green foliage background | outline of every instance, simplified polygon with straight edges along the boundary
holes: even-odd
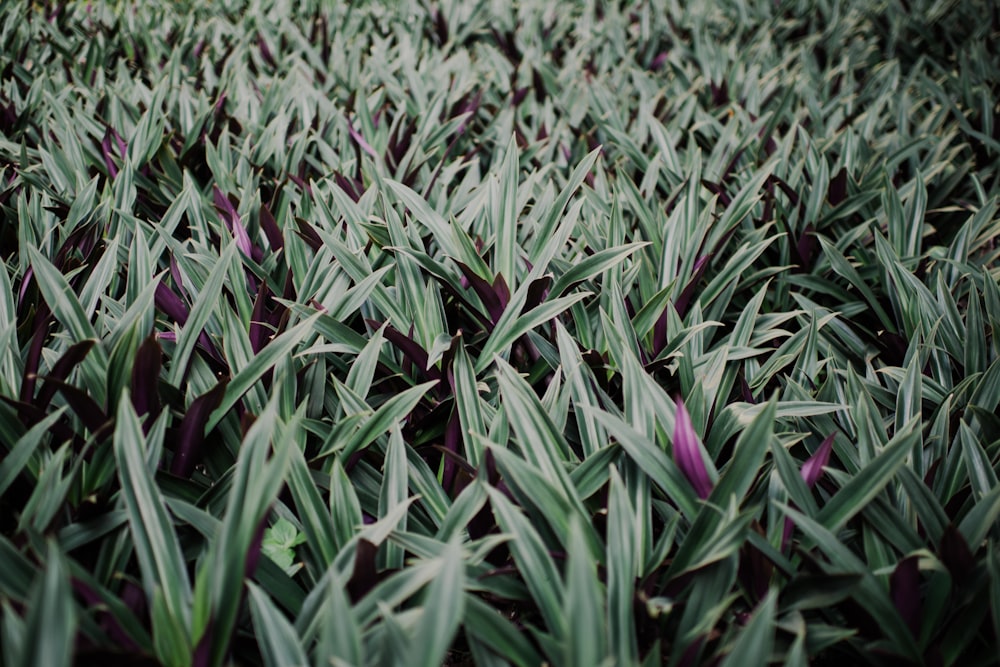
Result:
[[[0,11],[0,660],[4,665],[129,664],[496,665],[997,664],[1000,623],[1000,417],[1000,217],[1000,9],[974,0],[626,2],[166,2],[3,3]]]

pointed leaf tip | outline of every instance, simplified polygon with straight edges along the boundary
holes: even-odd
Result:
[[[706,468],[702,454],[703,447],[694,429],[690,416],[679,397],[676,402],[677,409],[673,439],[673,452],[676,463],[693,487],[700,498],[705,499],[711,494],[713,484]]]
[[[832,446],[835,438],[835,434],[831,434],[826,437],[817,450],[802,466],[801,471],[801,475],[808,488],[812,488],[818,480],[822,474],[822,469],[827,465],[832,450]]]

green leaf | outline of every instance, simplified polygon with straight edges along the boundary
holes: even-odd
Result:
[[[462,429],[466,459],[471,466],[478,467],[483,454],[476,445],[477,441],[470,434],[486,435],[486,427],[474,367],[461,339],[455,347],[452,369],[454,380],[455,403]]]
[[[561,579],[544,543],[537,532],[518,509],[504,496],[491,488],[488,492],[493,511],[498,523],[503,531],[512,534],[511,548],[520,573],[524,580],[546,624],[555,636],[564,637],[569,630],[568,621],[562,610]]]
[[[575,304],[591,295],[588,291],[548,300],[526,312],[518,313],[516,308],[513,308],[514,300],[507,307],[481,350],[475,369],[476,374],[483,372],[494,360],[496,355],[501,354],[519,338],[534,328],[551,320],[560,314],[568,310]],[[527,286],[521,286],[523,291]]]
[[[268,667],[284,667],[303,666],[309,664],[305,651],[292,625],[276,607],[264,590],[249,581],[247,587],[249,594],[250,610],[256,637],[265,663]]]
[[[177,339],[177,346],[172,358],[168,382],[178,388],[187,371],[197,340],[212,314],[220,302],[224,280],[230,264],[236,255],[237,248],[235,239],[226,248],[216,261],[200,290],[188,317]]]
[[[750,620],[741,631],[732,649],[722,663],[722,667],[733,667],[741,665],[768,665],[771,661],[775,635],[775,611],[777,595],[775,590],[771,589],[763,600],[759,603]]]
[[[205,432],[209,433],[237,403],[242,396],[270,370],[290,354],[295,348],[312,330],[321,313],[316,313],[275,338],[267,345],[241,370],[227,384],[219,405],[210,415],[205,427]]]
[[[634,548],[639,541],[636,532],[641,529],[622,479],[615,468],[611,466],[608,496],[607,577],[608,615],[608,637],[612,652],[620,665],[635,664],[638,656],[638,648],[635,628],[634,605],[637,590],[636,581],[639,555]]]
[[[444,549],[441,556],[441,574],[431,582],[422,604],[422,610],[414,638],[406,655],[408,664],[430,667],[442,665],[464,616],[464,570],[461,546],[457,541],[451,541]]]
[[[64,276],[34,247],[27,246],[26,251],[35,275],[35,280],[47,303],[55,316],[71,335],[73,342],[101,339],[90,322],[90,315],[84,308]],[[105,390],[107,370],[109,361],[107,353],[102,345],[98,343],[81,364],[81,370],[91,395],[100,406],[106,402]]]
[[[379,517],[385,517],[393,509],[401,505],[406,501],[408,493],[408,477],[406,453],[401,431],[398,426],[393,426],[386,451],[382,482],[379,495],[378,506]],[[399,569],[403,567],[404,551],[393,544],[387,544],[379,562],[384,568]],[[407,516],[403,515],[398,525],[398,530],[405,530],[407,526]]]
[[[169,619],[171,630],[171,640],[184,642],[179,647],[157,641],[157,647],[171,654],[158,656],[169,664],[179,664],[167,658],[185,660],[190,656],[181,654],[190,647],[190,637],[185,634],[177,636],[176,631],[181,628],[185,633],[191,625],[192,591],[187,568],[174,527],[166,510],[163,498],[146,463],[146,441],[130,400],[122,400],[119,404],[113,440],[122,494],[128,517],[129,527],[148,601],[152,604],[161,595],[164,619]]]
[[[698,513],[698,500],[693,489],[669,456],[661,449],[641,435],[619,417],[584,406],[583,410],[590,413],[618,442],[629,456],[678,507],[685,516],[692,517]]]
[[[496,232],[495,250],[497,274],[503,276],[510,290],[515,291],[517,287],[518,277],[517,269],[519,248],[517,239],[518,219],[517,195],[519,178],[519,157],[516,136],[512,136],[507,146],[499,173],[499,201],[495,211],[496,219],[494,224]]]
[[[409,414],[437,381],[432,381],[418,385],[399,393],[388,400],[373,413],[350,438],[343,442],[334,443],[334,449],[322,451],[321,455],[332,453],[341,447],[340,456],[346,458],[370,445],[375,439],[383,434]]]
[[[860,511],[892,481],[895,472],[904,462],[918,440],[920,433],[916,427],[920,418],[914,418],[890,440],[881,453],[858,473],[849,479],[844,485],[820,510],[816,517],[816,521],[830,531],[837,530]]]
[[[64,556],[52,540],[47,543],[45,566],[37,578],[29,603],[23,642],[23,659],[20,664],[36,667],[59,667],[73,665],[74,645],[78,620]]]
[[[650,244],[644,242],[637,242],[598,251],[575,263],[555,281],[551,288],[550,293],[557,296],[579,283],[589,280],[610,268],[620,263],[626,258],[637,250]]]
[[[330,576],[325,578],[317,590],[322,593],[323,605],[322,614],[319,620],[319,637],[315,652],[315,665],[328,665],[331,661],[340,660],[347,665],[363,665],[363,651],[361,641],[361,629],[358,625],[355,612],[351,607],[346,594],[346,584],[337,578]]]
[[[498,655],[520,667],[532,667],[542,664],[543,660],[525,634],[514,627],[503,615],[496,613],[496,609],[476,596],[465,593],[465,615],[463,623],[466,634],[471,638],[486,645]]]
[[[576,665],[601,662],[607,652],[607,634],[605,622],[605,597],[603,588],[598,579],[595,565],[590,556],[590,551],[580,517],[571,519],[568,549],[569,558],[564,585],[564,604],[567,611],[567,626],[570,632],[566,639],[566,665]]]
[[[298,512],[298,518],[302,522],[305,538],[310,550],[315,556],[320,567],[324,569],[332,563],[337,552],[336,528],[332,517],[322,498],[303,456],[298,448],[294,448],[291,454],[288,484]],[[292,544],[287,544],[282,548],[289,548]]]
[[[53,425],[64,415],[66,408],[59,408],[33,426],[22,436],[13,445],[0,463],[0,498],[4,493],[16,479],[35,453]]]

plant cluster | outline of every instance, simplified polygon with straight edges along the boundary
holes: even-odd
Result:
[[[3,2],[0,23],[0,664],[318,665],[997,665],[1000,630],[1000,245],[1000,11],[993,2],[801,0],[602,2],[406,0],[396,3],[271,0],[147,1]]]

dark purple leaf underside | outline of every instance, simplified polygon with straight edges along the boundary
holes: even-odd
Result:
[[[213,186],[214,204],[228,230],[234,235],[239,250],[249,257],[253,257],[256,261],[260,260],[259,253],[253,245],[233,202],[217,186]]]
[[[117,158],[123,160],[127,154],[127,144],[115,129],[108,125],[104,137],[101,143],[101,150],[104,163],[112,179],[116,178],[118,171],[117,167],[113,158]]]
[[[459,448],[462,443],[462,430],[457,410],[454,410],[447,424],[444,435],[444,450],[455,456],[445,456],[443,463],[442,480],[442,487],[446,489],[451,488],[457,471],[455,459],[458,457]]]
[[[378,549],[376,545],[365,539],[360,539],[357,545],[354,567],[351,577],[347,584],[347,589],[352,603],[356,603],[375,587],[378,579],[376,567],[376,557]]]
[[[900,561],[890,577],[890,592],[894,605],[909,628],[914,637],[919,637],[922,607],[918,561],[918,557],[912,556]]]
[[[211,389],[194,400],[188,409],[181,423],[177,439],[178,445],[171,467],[171,473],[179,477],[186,478],[190,477],[203,454],[202,449],[205,437],[205,426],[211,413],[219,406],[229,380],[222,380]]]
[[[189,314],[188,308],[179,296],[161,281],[156,288],[154,298],[155,306],[168,317],[182,327],[186,324]],[[198,341],[199,345],[216,360],[221,361],[222,359],[206,332],[203,330],[199,332]]]
[[[254,354],[259,353],[266,343],[271,334],[271,330],[266,324],[268,323],[267,316],[268,314],[265,305],[272,295],[265,282],[261,281],[256,298],[254,302],[249,330],[249,341]]]
[[[158,390],[159,377],[162,366],[162,350],[155,336],[151,335],[145,339],[136,352],[135,361],[133,366],[130,387],[133,405],[138,416],[148,414],[151,418],[148,423],[160,412],[160,404]]]
[[[398,348],[408,360],[430,379],[440,381],[442,377],[441,371],[435,366],[428,367],[428,353],[410,336],[406,336],[390,325],[386,327],[383,334],[387,340]],[[376,329],[382,325],[376,322],[369,322],[369,325]]]
[[[101,628],[114,643],[119,650],[139,652],[141,647],[128,633],[113,614],[109,612],[104,599],[88,585],[79,579],[74,577],[72,581],[72,587],[75,592],[97,618]],[[123,597],[123,601],[134,612],[139,613],[137,601],[132,605]],[[125,588],[126,593],[137,590],[135,586],[126,581]]]
[[[58,381],[65,381],[75,367],[81,363],[97,342],[93,340],[85,340],[71,346],[56,363],[46,377]],[[57,390],[56,385],[50,382],[46,382],[39,391],[33,402],[42,410],[46,409]]]
[[[827,199],[831,205],[836,206],[846,199],[847,195],[848,174],[846,168],[843,168],[831,179],[828,190]]]
[[[524,310],[527,311],[532,309],[539,305],[548,297],[549,291],[552,281],[552,277],[548,275],[536,279],[529,285]]]
[[[34,318],[34,332],[25,362],[23,373],[19,398],[23,403],[30,403],[33,399],[41,355],[48,332],[51,315],[47,306],[42,303]]]
[[[261,203],[259,215],[260,226],[267,238],[272,251],[277,251],[283,249],[283,236],[269,208],[265,205]]]
[[[323,245],[323,241],[313,227],[306,221],[300,218],[295,218],[298,229],[298,234],[314,251],[318,251]]]
[[[967,542],[962,534],[953,524],[949,524],[944,531],[938,551],[939,556],[957,583],[963,582],[975,568],[976,563],[975,558]]]
[[[468,265],[456,260],[456,263],[469,284],[479,297],[486,309],[494,326],[502,314],[509,298],[509,291],[506,300],[501,293],[492,284],[477,274]]]
[[[36,424],[46,417],[46,412],[31,403],[16,400],[0,395],[0,401],[9,405],[16,409],[19,418],[23,424],[30,426]],[[60,443],[73,439],[74,435],[63,419],[54,424],[50,429],[56,441]]]
[[[95,434],[99,433],[110,424],[109,418],[105,413],[102,407],[88,394],[80,388],[48,376],[44,376],[47,385],[52,384],[64,398],[69,406],[88,430]]]

